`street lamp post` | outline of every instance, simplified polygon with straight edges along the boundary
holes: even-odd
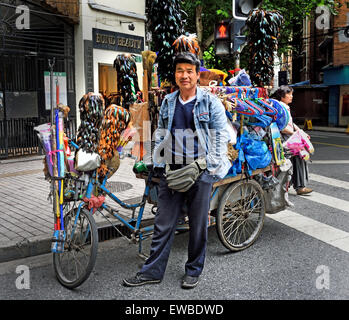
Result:
[[[50,88],[51,106],[51,125],[55,124],[54,123],[54,114],[55,104],[53,92],[54,88],[53,77],[53,70],[55,63],[55,57],[52,58],[54,59],[48,59],[48,61],[50,72]]]
[[[53,141],[55,139],[55,135],[53,133],[53,126],[55,122],[54,120],[55,118],[55,103],[53,91],[54,89],[53,73],[53,69],[55,64],[55,57],[52,58],[54,59],[48,59],[48,63],[50,71],[50,86],[51,108],[51,132]],[[53,202],[54,222],[55,223],[56,223],[57,211],[57,203],[58,199],[57,194],[57,189],[56,182],[54,178],[55,177],[56,177],[55,173],[57,172],[57,164],[55,159],[53,162],[53,176],[51,182],[51,190]],[[56,157],[56,153],[51,157]],[[56,129],[54,130],[57,130],[57,126]]]

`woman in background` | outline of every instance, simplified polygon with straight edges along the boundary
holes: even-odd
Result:
[[[299,156],[297,155],[291,157],[293,167],[292,184],[298,195],[303,195],[311,193],[313,190],[306,187],[308,183],[308,169],[307,162]],[[287,110],[289,114],[289,121],[286,127],[281,132],[286,141],[295,131],[300,130],[297,125],[293,123],[289,105],[293,99],[293,89],[288,86],[284,85],[279,87],[274,94],[275,98],[283,104]]]

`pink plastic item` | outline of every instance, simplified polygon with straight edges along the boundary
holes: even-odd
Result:
[[[292,153],[294,155],[298,155],[302,158],[306,160],[310,159],[310,153],[314,153],[314,148],[312,144],[303,130],[298,130],[284,143],[284,147],[288,148]]]

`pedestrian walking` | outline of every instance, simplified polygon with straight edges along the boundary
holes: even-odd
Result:
[[[311,193],[313,190],[307,187],[309,177],[307,162],[298,155],[291,156],[291,160],[293,167],[292,184],[298,195],[303,195]],[[293,121],[290,110],[289,104],[292,103],[293,97],[293,90],[290,86],[283,85],[278,88],[274,94],[275,98],[281,102],[287,110],[289,114],[289,121],[286,127],[280,132],[283,136],[284,140],[286,140],[295,132],[300,129]]]
[[[181,286],[186,289],[195,287],[203,270],[206,252],[207,236],[207,227],[210,198],[213,183],[224,177],[229,171],[231,164],[227,156],[227,145],[229,138],[227,119],[224,107],[219,99],[197,87],[200,73],[200,62],[194,54],[186,52],[176,55],[174,62],[175,81],[179,89],[165,97],[159,112],[158,127],[155,134],[155,145],[153,158],[154,169],[160,176],[158,199],[158,209],[155,216],[154,230],[149,257],[135,277],[123,280],[124,285],[132,287],[146,284],[159,283],[163,279],[176,229],[178,219],[182,214],[183,205],[186,204],[189,223],[188,259],[185,264],[185,272]]]

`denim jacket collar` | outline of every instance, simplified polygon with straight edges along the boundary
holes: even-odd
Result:
[[[169,102],[169,103],[173,104],[176,100],[180,92],[179,90],[178,90],[174,92],[168,95],[167,94],[167,98]],[[203,90],[199,87],[197,87],[196,94],[197,98],[197,102],[203,100]]]

